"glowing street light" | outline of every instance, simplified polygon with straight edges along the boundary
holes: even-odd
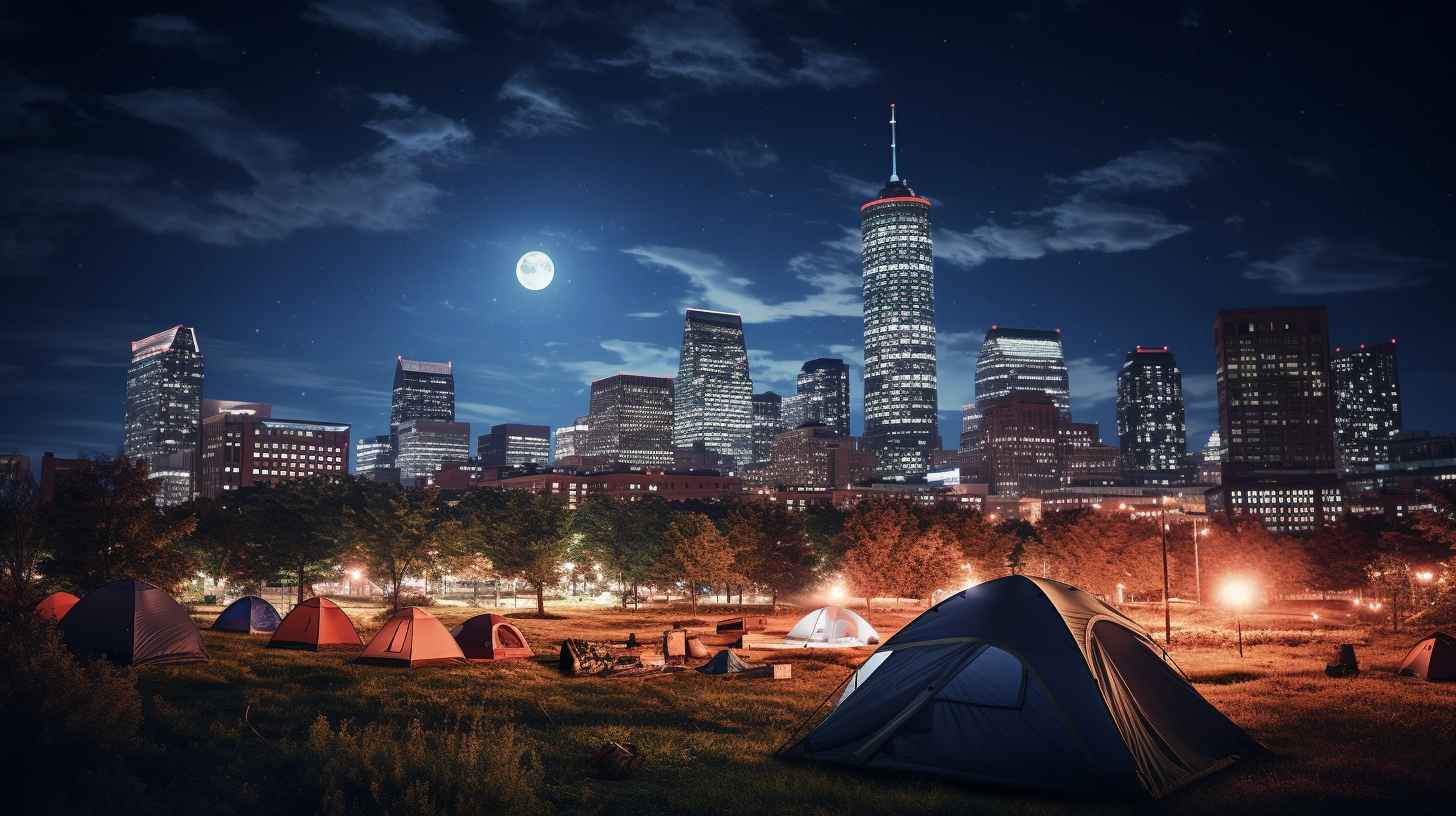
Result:
[[[1421,583],[1428,584],[1432,582],[1435,576],[1433,572],[1429,570],[1421,570],[1416,573],[1416,579]]]
[[[842,583],[836,583],[830,587],[828,594],[831,601],[838,603],[844,600],[847,594],[847,590]]]
[[[1236,617],[1236,624],[1238,635],[1238,655],[1243,658],[1241,614],[1243,610],[1252,605],[1255,595],[1255,588],[1251,580],[1241,578],[1230,578],[1224,585],[1221,592],[1221,597],[1224,603],[1234,608]]]

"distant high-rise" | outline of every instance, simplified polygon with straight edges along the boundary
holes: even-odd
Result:
[[[980,440],[976,456],[976,470],[996,495],[1035,496],[1062,486],[1065,421],[1052,396],[1040,391],[1015,391],[1008,395],[987,401],[981,409]]]
[[[845,488],[856,482],[871,478],[874,466],[874,456],[862,447],[862,440],[843,435],[821,423],[811,421],[781,433],[774,439],[771,472],[773,482],[783,485],[823,488]]]
[[[977,359],[975,374],[975,403],[982,407],[987,401],[1003,398],[1013,392],[1040,392],[1048,395],[1065,420],[1070,420],[1069,377],[1064,355],[1060,330],[1042,330],[993,327],[986,334]]]
[[[672,378],[620,374],[592,382],[591,387],[587,456],[599,457],[609,463],[669,467],[674,463],[674,387]]]
[[[392,434],[405,421],[418,419],[451,422],[455,421],[455,392],[452,362],[433,362],[412,360],[398,356],[392,390],[390,423]]]
[[[891,175],[877,197],[861,206],[864,321],[864,441],[875,454],[878,472],[889,477],[922,477],[927,469],[930,451],[938,447],[934,273],[930,227],[930,200],[918,195],[898,174],[894,109],[891,105]]]
[[[589,417],[578,417],[572,424],[558,427],[555,431],[553,457],[556,461],[572,457],[586,456],[588,447]]]
[[[774,392],[770,391],[752,395],[753,421],[753,445],[752,464],[759,464],[770,462],[772,455],[774,438],[785,429],[781,415],[782,401],[780,396]]]
[[[387,434],[357,439],[355,454],[355,471],[358,476],[372,479],[377,478],[375,474],[395,468],[395,452],[391,438]]]
[[[187,455],[195,456],[200,440],[201,405],[204,376],[204,361],[194,328],[179,325],[131,343],[131,360],[127,374],[123,451],[129,458],[146,460],[164,483],[158,502],[166,505],[180,503],[194,495],[192,469],[182,464]]]
[[[434,475],[446,463],[467,463],[470,459],[470,423],[422,419],[406,419],[396,429],[396,452],[395,462],[401,482],[406,486],[423,486],[429,484]]]
[[[804,363],[796,378],[797,393],[803,400],[803,421],[816,421],[822,423],[833,432],[843,436],[850,436],[850,403],[849,368],[843,360],[831,358],[818,358]]]
[[[550,430],[549,426],[509,423],[492,426],[489,433],[478,437],[478,455],[482,466],[489,467],[512,466],[534,463],[543,465],[547,463],[550,451]]]
[[[810,420],[807,415],[807,397],[798,393],[781,398],[780,418],[783,429],[793,429]]]
[[[1173,354],[1165,347],[1137,347],[1127,354],[1118,376],[1117,421],[1123,476],[1138,485],[1169,485],[1183,480],[1186,449],[1185,414],[1181,374]]]
[[[708,450],[732,456],[738,464],[747,464],[752,458],[752,384],[741,316],[737,314],[697,309],[687,309],[680,358],[673,400],[673,446],[690,449],[695,442],[702,442]]]
[[[1351,473],[1373,471],[1378,465],[1390,462],[1390,443],[1402,430],[1402,413],[1395,340],[1386,343],[1364,344],[1351,348],[1336,348],[1331,363],[1334,398],[1334,424],[1339,465],[1342,472]]]
[[[1327,316],[1325,307],[1221,310],[1214,323],[1220,438],[1225,447],[1221,488],[1216,495],[1217,508],[1230,515],[1254,515],[1274,530],[1285,531],[1308,530],[1337,519],[1344,511],[1343,496],[1335,470],[1334,427]]]
[[[1222,478],[1222,464],[1225,457],[1225,452],[1219,432],[1215,430],[1210,435],[1198,458],[1197,482],[1201,484],[1220,485]]]

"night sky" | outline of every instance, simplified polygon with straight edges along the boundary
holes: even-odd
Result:
[[[685,305],[743,312],[755,389],[792,393],[792,374],[810,357],[841,356],[853,362],[854,432],[861,430],[858,208],[889,176],[887,103],[899,104],[901,174],[933,201],[942,435],[954,447],[981,337],[990,325],[1063,329],[1076,418],[1097,421],[1112,442],[1116,367],[1133,344],[1170,345],[1184,372],[1190,446],[1200,447],[1216,424],[1211,326],[1217,308],[1327,303],[1336,345],[1399,337],[1407,429],[1456,430],[1447,410],[1456,394],[1449,325],[1456,296],[1450,29],[1406,6],[1257,3],[1257,12],[1217,3],[976,3],[962,13],[850,3],[465,3],[324,1],[299,5],[7,3],[0,33],[0,280],[6,293],[0,378],[0,451],[113,452],[119,449],[128,341],[179,323],[197,326],[206,364],[205,397],[273,402],[276,416],[351,422],[354,438],[386,432],[394,356],[455,361],[459,417],[477,433],[503,420],[558,425],[586,412],[589,380],[617,372],[674,375]],[[535,248],[556,259],[557,280],[539,293],[516,284],[514,260]]]

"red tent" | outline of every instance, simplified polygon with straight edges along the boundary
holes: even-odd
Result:
[[[272,647],[314,650],[358,647],[362,645],[362,641],[350,619],[335,603],[324,598],[314,597],[293,608],[278,626],[268,644]]]
[[[439,664],[462,664],[466,662],[461,650],[444,626],[431,614],[422,609],[411,607],[397,611],[371,640],[357,661],[364,663],[410,667]]]
[[[466,658],[473,660],[492,660],[529,658],[535,655],[520,629],[503,617],[495,614],[483,614],[471,618],[453,631],[455,639]]]
[[[68,592],[60,591],[51,594],[39,602],[35,608],[36,614],[45,619],[55,621],[61,621],[71,609],[81,599]]]

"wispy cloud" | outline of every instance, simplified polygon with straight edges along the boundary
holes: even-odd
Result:
[[[825,170],[826,175],[831,182],[857,199],[866,200],[876,198],[884,183],[859,178],[834,170]]]
[[[1311,177],[1328,179],[1336,176],[1332,164],[1327,160],[1313,156],[1302,156],[1291,159],[1292,163],[1304,170]]]
[[[1373,242],[1342,242],[1319,236],[1302,238],[1287,247],[1279,257],[1253,261],[1242,271],[1245,279],[1270,282],[1277,292],[1300,295],[1320,295],[1365,292],[1415,287],[1425,283],[1429,275],[1445,266],[1436,260],[1392,252]]]
[[[464,37],[453,28],[444,10],[434,0],[321,0],[311,4],[304,17],[312,22],[340,29],[399,49],[418,52],[437,47],[451,46],[463,42]]]
[[[645,266],[676,272],[688,280],[690,294],[682,305],[696,305],[740,313],[745,323],[764,323],[804,317],[859,317],[862,313],[859,278],[849,257],[837,264],[828,254],[804,254],[791,259],[787,265],[796,278],[810,288],[810,293],[800,298],[776,302],[768,302],[757,293],[758,289],[751,280],[731,270],[721,258],[713,254],[687,248],[647,245],[623,250]]]
[[[597,344],[613,359],[565,360],[550,358],[537,358],[537,362],[542,365],[562,370],[581,383],[587,383],[617,374],[631,374],[664,377],[674,377],[677,371],[678,349],[651,343],[618,339],[608,339]]]
[[[1070,396],[1075,409],[1084,409],[1089,406],[1097,405],[1115,400],[1117,395],[1117,368],[1091,357],[1084,356],[1067,359]]]
[[[724,141],[720,146],[696,149],[691,152],[721,163],[727,167],[735,174],[741,176],[748,170],[764,169],[776,165],[780,159],[777,153],[767,144],[756,138],[744,137],[735,137]]]
[[[547,133],[560,133],[584,128],[586,124],[584,116],[557,91],[539,82],[528,72],[524,72],[508,80],[499,91],[498,98],[516,106],[502,121],[501,126],[506,133],[514,136],[527,137]]]
[[[936,336],[937,352],[937,393],[939,410],[957,412],[974,398],[974,380],[975,362],[984,338],[984,332],[976,330],[962,331],[938,331]]]
[[[637,319],[652,319],[662,317],[665,312],[659,311],[640,311],[638,312],[632,312],[627,314],[627,317]]]
[[[828,89],[864,84],[876,75],[873,67],[856,55],[834,50],[815,40],[803,38],[792,39],[798,51],[796,60],[786,61],[764,47],[747,29],[728,6],[697,2],[677,2],[659,13],[651,14],[634,23],[627,34],[632,46],[626,53],[602,61],[613,67],[639,67],[653,78],[686,82],[710,90],[738,87],[778,88],[802,84]]]
[[[1181,188],[1203,173],[1216,157],[1226,152],[1226,148],[1216,142],[1180,140],[1175,139],[1163,144],[1155,145],[1114,159],[1100,166],[1082,171],[1059,181],[1087,189],[1103,191],[1158,190]]]
[[[472,431],[478,433],[485,432],[492,425],[521,420],[519,412],[503,406],[475,401],[457,400],[455,405],[457,420],[472,423]]]
[[[384,136],[384,143],[365,155],[331,168],[304,170],[297,168],[298,145],[292,138],[264,128],[237,111],[219,91],[156,89],[108,97],[110,105],[144,123],[180,131],[205,153],[242,169],[252,182],[248,187],[205,190],[175,183],[141,161],[37,150],[13,155],[0,163],[0,180],[35,207],[62,211],[100,208],[147,232],[185,234],[207,243],[229,245],[282,238],[298,230],[339,226],[371,231],[395,231],[413,228],[433,213],[444,191],[424,177],[427,168],[459,160],[463,146],[474,137],[467,127],[417,107],[404,113],[392,102],[364,126]]]
[[[194,21],[187,17],[169,14],[153,14],[133,18],[131,22],[131,38],[133,42],[153,47],[189,49],[203,56],[215,56],[226,43],[225,37],[204,30]]]
[[[663,120],[662,110],[651,110],[648,106],[628,104],[614,107],[611,114],[614,122],[626,126],[657,130],[663,133],[669,133],[670,129]]]
[[[230,376],[243,378],[244,385],[260,384],[294,392],[301,398],[326,398],[349,404],[371,408],[381,408],[389,403],[389,392],[384,388],[367,386],[330,368],[326,363],[317,363],[298,355],[270,351],[249,343],[220,338],[204,338],[200,341],[210,368],[228,371]]]

